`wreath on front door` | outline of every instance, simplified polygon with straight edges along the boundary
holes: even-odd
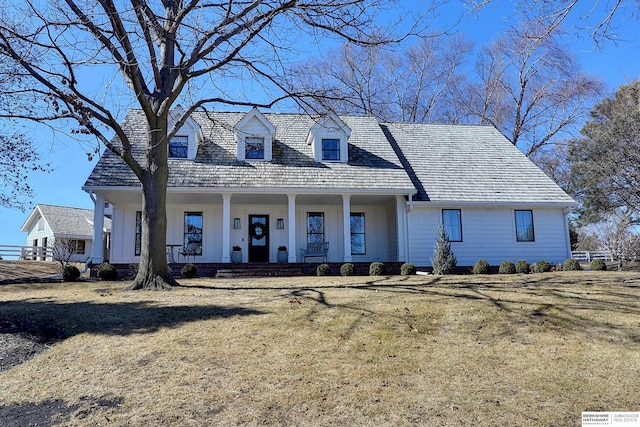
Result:
[[[265,237],[265,228],[266,228],[264,224],[260,223],[255,223],[251,224],[251,234],[255,239],[259,240]]]

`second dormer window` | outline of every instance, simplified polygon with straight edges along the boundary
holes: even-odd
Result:
[[[265,149],[263,137],[246,137],[245,140],[245,159],[264,159],[264,149]]]
[[[322,160],[339,161],[340,159],[340,139],[322,139]]]
[[[169,145],[168,156],[170,158],[188,158],[188,136],[174,136],[170,141]]]

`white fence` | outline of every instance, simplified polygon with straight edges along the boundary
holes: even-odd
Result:
[[[51,248],[36,246],[26,246],[4,245],[0,245],[0,258],[5,260],[9,259],[30,260],[41,260],[43,261],[48,259],[51,260]]]
[[[571,257],[581,262],[590,262],[596,259],[602,259],[606,261],[613,261],[612,253],[606,252],[601,252],[579,251],[573,251]]]

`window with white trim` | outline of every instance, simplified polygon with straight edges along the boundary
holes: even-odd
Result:
[[[366,255],[365,227],[365,213],[351,213],[350,216],[351,249],[351,255]]]
[[[245,159],[249,160],[254,159],[259,159],[261,160],[265,158],[265,141],[264,137],[245,137]]]
[[[320,212],[307,212],[307,243],[320,243],[324,242],[324,213]]]
[[[533,214],[532,210],[515,210],[516,242],[534,242],[535,240],[534,224],[533,219]]]
[[[140,256],[141,252],[141,245],[142,223],[142,211],[136,211],[135,223],[135,227],[134,250],[134,256]]]
[[[462,233],[461,210],[459,209],[442,209],[442,217],[443,225],[447,234],[449,242],[462,242]]]
[[[189,140],[187,136],[180,136],[176,135],[170,140],[168,150],[168,158],[188,158],[188,144]]]
[[[328,139],[322,139],[322,160],[336,161],[340,160],[340,139],[330,138],[332,139],[326,138]]]
[[[203,212],[185,212],[184,217],[184,234],[183,247],[184,253],[191,255],[202,255],[203,229]]]

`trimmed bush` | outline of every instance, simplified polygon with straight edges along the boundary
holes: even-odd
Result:
[[[113,281],[117,280],[118,276],[117,270],[114,266],[108,263],[103,263],[99,266],[97,275],[101,280],[108,281]]]
[[[489,274],[490,272],[490,267],[489,263],[485,260],[481,259],[481,260],[477,261],[473,268],[473,274]]]
[[[328,276],[331,274],[331,270],[329,265],[327,264],[322,264],[318,265],[316,272],[317,274],[317,276]]]
[[[571,258],[569,258],[563,263],[562,268],[563,271],[575,271],[582,270],[582,268],[578,260]]]
[[[530,271],[530,267],[528,262],[524,260],[518,260],[515,266],[516,270],[516,273],[521,274],[528,274]]]
[[[379,262],[373,262],[370,264],[369,271],[369,275],[372,276],[378,276],[385,275],[385,267],[383,263]]]
[[[594,259],[590,264],[590,266],[591,270],[598,271],[606,271],[607,267],[606,262],[602,259]]]
[[[63,272],[62,276],[64,281],[67,282],[75,282],[80,276],[80,272],[78,268],[72,265],[66,265],[63,270]]]
[[[350,263],[346,263],[340,266],[340,274],[343,276],[351,276],[355,275],[355,268],[354,264]]]
[[[499,267],[499,274],[515,274],[516,272],[516,266],[513,262],[509,260],[504,260]]]
[[[405,276],[410,275],[415,275],[416,273],[416,268],[414,264],[410,263],[403,263],[401,267],[401,275]]]
[[[194,264],[190,263],[189,263],[182,267],[181,272],[182,276],[186,278],[192,278],[196,277],[197,273],[197,269]]]
[[[537,262],[536,262],[533,267],[533,272],[538,273],[550,272],[551,270],[551,265],[545,260],[541,260]]]

